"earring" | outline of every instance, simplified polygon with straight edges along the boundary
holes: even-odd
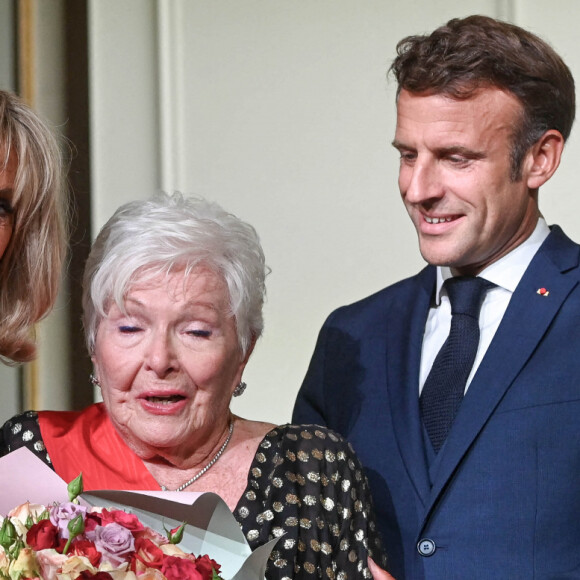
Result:
[[[233,397],[237,397],[241,396],[244,392],[247,386],[246,382],[241,381],[235,388],[233,392]]]
[[[100,388],[101,386],[101,385],[98,379],[95,375],[91,374],[90,377],[90,381],[93,386],[93,387],[97,387]]]

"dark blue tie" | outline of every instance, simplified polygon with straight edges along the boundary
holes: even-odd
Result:
[[[422,419],[434,449],[438,453],[447,436],[463,398],[466,383],[476,356],[479,340],[479,313],[486,291],[495,285],[479,277],[452,277],[444,283],[451,305],[452,318],[449,336],[439,351],[424,385],[420,399],[420,404]]]

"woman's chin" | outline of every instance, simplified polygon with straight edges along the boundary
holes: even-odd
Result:
[[[181,436],[177,426],[173,425],[164,425],[143,423],[138,430],[123,430],[122,436],[128,446],[142,459],[150,459],[158,455],[171,455],[173,450],[178,450],[187,437]]]

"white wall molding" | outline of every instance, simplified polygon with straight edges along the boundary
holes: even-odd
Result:
[[[159,151],[161,189],[169,193],[181,189],[183,176],[183,156],[184,142],[182,132],[183,125],[182,114],[184,104],[183,81],[184,60],[182,30],[179,24],[183,17],[183,4],[181,0],[157,0],[158,59],[160,144]]]

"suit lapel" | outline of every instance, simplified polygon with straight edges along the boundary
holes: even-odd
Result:
[[[392,302],[388,319],[402,321],[397,329],[391,329],[387,334],[387,379],[391,416],[400,453],[410,478],[415,486],[417,492],[423,503],[428,500],[430,489],[427,464],[425,456],[418,402],[419,370],[424,329],[435,284],[435,267],[426,267],[415,279],[416,283],[405,285],[397,300]]]
[[[491,415],[542,339],[560,308],[572,290],[578,283],[578,272],[579,247],[568,239],[556,225],[553,230],[532,261],[512,297],[502,321],[478,370],[469,388],[445,445],[440,452],[441,456],[426,512],[427,516],[449,479]],[[541,288],[546,288],[550,295],[544,296],[536,291]]]

